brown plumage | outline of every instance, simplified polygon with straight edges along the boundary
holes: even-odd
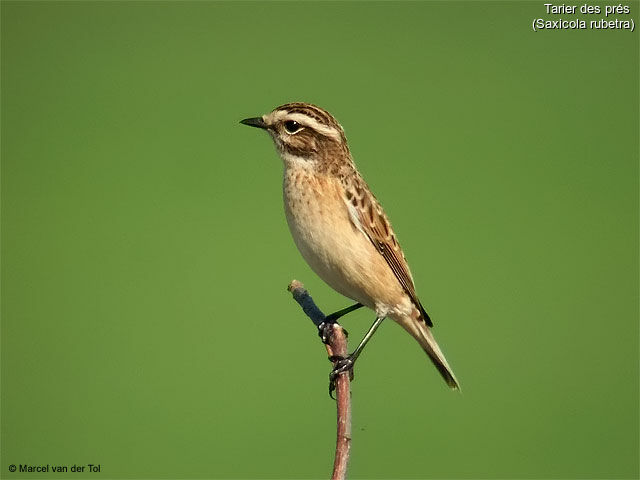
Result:
[[[296,245],[313,270],[336,291],[374,310],[378,318],[390,317],[398,323],[420,343],[450,387],[458,389],[458,383],[430,330],[433,325],[418,297],[410,269],[387,216],[356,168],[351,156],[343,129],[331,114],[316,106],[304,103],[288,103],[261,117],[243,120],[246,124],[262,128],[269,132],[284,163],[284,178],[283,189],[286,218]]]

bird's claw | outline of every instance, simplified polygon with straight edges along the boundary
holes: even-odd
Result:
[[[331,336],[333,335],[333,326],[337,324],[337,322],[331,320],[329,315],[318,327],[318,334],[324,344],[330,344],[331,340]],[[341,327],[345,337],[348,337],[348,333],[346,329],[339,325]]]
[[[318,327],[318,334],[324,344],[329,344],[333,333],[333,322],[323,321]]]
[[[354,361],[351,356],[345,357],[334,355],[329,357],[329,361],[334,362],[334,367],[329,375],[329,394],[332,399],[335,399],[333,393],[336,388],[336,383],[339,376],[344,373],[349,372],[349,376],[350,380],[353,380],[353,371]]]

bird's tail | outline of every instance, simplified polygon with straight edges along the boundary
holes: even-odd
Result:
[[[418,341],[446,382],[452,389],[460,389],[459,383],[434,337],[430,329],[422,319],[417,319],[408,317],[402,319],[398,319],[400,324]]]

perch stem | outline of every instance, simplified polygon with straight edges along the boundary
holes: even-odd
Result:
[[[331,480],[346,480],[347,469],[351,445],[351,406],[350,383],[350,372],[343,372],[338,377],[336,384],[337,430],[336,446],[333,471]],[[293,280],[288,288],[294,298],[302,308],[304,312],[312,321],[316,327],[320,326],[327,318],[315,304],[308,292],[300,282]],[[348,356],[347,341],[344,329],[335,321],[332,325],[331,334],[325,344],[329,357],[344,357]]]

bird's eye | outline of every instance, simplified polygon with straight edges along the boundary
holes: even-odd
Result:
[[[291,120],[284,122],[284,127],[287,132],[291,134],[295,133],[301,129],[301,125],[298,122]]]

